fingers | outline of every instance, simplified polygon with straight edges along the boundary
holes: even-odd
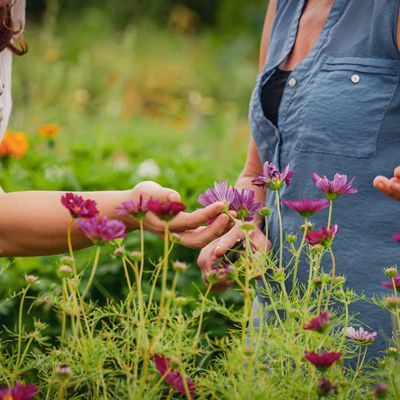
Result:
[[[181,244],[187,247],[196,248],[202,248],[222,235],[223,235],[226,229],[229,222],[229,217],[224,214],[220,214],[213,222],[213,223],[206,227],[201,227],[197,229],[184,232],[180,233]]]
[[[394,177],[395,177],[400,180],[400,166],[398,166],[394,171]]]
[[[191,230],[195,229],[203,225],[216,218],[225,209],[225,204],[221,202],[217,202],[206,207],[195,211],[191,213],[181,213],[170,223],[169,227],[171,231],[176,232]],[[210,226],[213,225],[214,221]]]
[[[388,196],[400,201],[400,179],[396,176],[390,179],[387,178],[383,176],[377,176],[374,180],[373,184],[375,188]],[[400,171],[396,171],[400,168],[399,167],[395,169],[395,174],[396,174]]]
[[[237,240],[245,238],[244,237],[244,233],[237,227],[232,228],[227,234],[220,238],[215,247],[214,252],[215,257],[218,258],[222,257],[236,242]]]

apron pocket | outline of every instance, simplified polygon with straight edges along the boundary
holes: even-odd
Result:
[[[398,80],[399,61],[395,60],[352,57],[327,57],[322,62],[320,70],[315,78],[309,99],[304,108],[303,121],[299,134],[298,150],[306,152],[314,152],[361,158],[373,156],[376,154],[378,135],[385,115],[390,105]]]

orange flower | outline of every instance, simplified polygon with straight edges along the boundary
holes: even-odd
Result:
[[[25,156],[28,150],[29,146],[26,133],[24,132],[15,132],[7,131],[3,139],[3,140],[0,144],[0,157],[4,157],[4,158],[8,157],[21,158]]]
[[[52,138],[53,138],[58,135],[59,130],[59,126],[58,124],[50,123],[51,124],[46,124],[40,127],[39,131],[39,135],[43,137]]]

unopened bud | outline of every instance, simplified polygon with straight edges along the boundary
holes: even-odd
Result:
[[[275,272],[273,277],[275,281],[280,282],[284,282],[286,277],[285,270],[282,268],[278,268]]]
[[[60,377],[64,379],[71,375],[71,371],[72,373],[70,366],[66,364],[65,364],[58,366],[56,369],[56,374]]]
[[[114,256],[116,257],[120,257],[120,256],[124,255],[125,251],[126,250],[122,247],[117,247],[114,252]]]
[[[72,272],[72,268],[68,265],[61,265],[59,269],[60,274],[65,276],[69,276]]]
[[[392,355],[396,355],[398,353],[398,349],[395,347],[389,347],[387,350],[388,354]]]
[[[297,235],[295,234],[287,234],[286,239],[289,244],[294,243],[295,243],[297,239]]]
[[[39,331],[41,331],[45,329],[47,325],[44,323],[40,321],[35,321],[34,324],[35,329]]]
[[[321,244],[317,244],[310,246],[310,249],[311,253],[316,254],[320,253],[324,248]]]
[[[397,271],[396,267],[389,267],[384,269],[384,273],[388,278],[392,278],[396,276],[397,272]]]
[[[385,398],[387,397],[389,389],[388,385],[386,383],[380,382],[382,383],[377,383],[374,389],[374,396],[377,398],[381,398],[379,399]]]
[[[74,258],[70,256],[63,256],[61,259],[61,263],[64,264],[69,265],[73,265],[74,261]]]
[[[305,232],[306,228],[308,233],[309,232],[313,229],[314,225],[314,224],[309,221],[307,223],[300,226],[300,230],[303,232]]]
[[[171,243],[178,244],[181,242],[181,238],[178,234],[174,233],[173,232],[170,236],[170,239]]]
[[[385,303],[387,307],[392,308],[396,308],[400,306],[400,298],[396,296],[389,296],[385,298]]]
[[[38,276],[32,275],[27,275],[26,277],[26,281],[30,284],[32,285],[38,282],[39,278]]]
[[[138,251],[133,251],[129,253],[129,257],[135,262],[136,262],[140,261],[142,257],[142,253]]]
[[[184,262],[179,261],[175,261],[172,265],[174,270],[178,272],[186,272],[188,269],[188,265]]]
[[[187,297],[179,296],[175,298],[174,301],[177,305],[186,305],[189,301],[189,299]]]
[[[267,207],[264,207],[262,208],[258,211],[259,215],[263,216],[264,217],[268,217],[271,213],[271,208]]]

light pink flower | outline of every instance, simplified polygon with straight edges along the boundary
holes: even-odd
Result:
[[[365,330],[361,326],[358,330],[353,327],[348,327],[346,331],[346,336],[354,341],[359,343],[362,344],[368,344],[372,343],[377,335],[377,333],[375,332],[369,332]]]
[[[253,184],[257,186],[262,187],[268,188],[272,190],[280,190],[285,182],[288,187],[294,175],[294,172],[290,168],[288,164],[281,173],[273,163],[265,162],[263,168],[263,173],[252,181]]]
[[[327,199],[334,200],[340,195],[345,194],[352,194],[357,193],[357,189],[351,187],[355,179],[354,176],[348,183],[347,179],[347,175],[343,175],[336,173],[334,177],[331,181],[325,176],[320,177],[315,171],[312,175],[312,179],[315,185],[324,193]]]

